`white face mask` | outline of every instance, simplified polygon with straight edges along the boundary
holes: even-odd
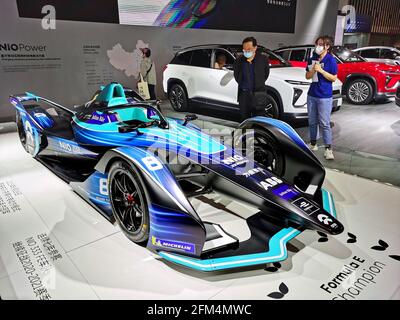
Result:
[[[316,46],[315,49],[315,51],[314,51],[316,54],[321,55],[323,53],[325,48],[323,47],[325,46]]]

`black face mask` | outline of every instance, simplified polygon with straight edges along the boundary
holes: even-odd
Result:
[[[145,58],[149,58],[151,56],[151,52],[147,50],[143,53],[143,57]]]

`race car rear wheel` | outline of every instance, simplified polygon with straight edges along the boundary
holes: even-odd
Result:
[[[136,168],[123,161],[117,161],[111,166],[109,174],[109,195],[114,217],[124,233],[130,240],[136,243],[144,243],[148,240],[149,234],[149,215],[145,190],[143,186],[142,180]]]
[[[21,143],[24,148],[27,149],[26,146],[26,135],[23,123],[22,122],[21,116],[20,116],[19,112],[16,112],[16,118],[17,130],[20,140]]]
[[[19,135],[20,141],[26,152],[30,154],[34,157],[36,156],[40,149],[40,147],[37,136],[32,127],[32,126],[29,121],[23,122],[19,112],[17,112],[16,117],[17,130]]]
[[[265,130],[254,128],[254,160],[269,170],[273,173],[278,176],[283,176],[285,169],[284,156],[280,150],[278,143],[275,138]]]

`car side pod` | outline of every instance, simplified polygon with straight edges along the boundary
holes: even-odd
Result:
[[[304,230],[290,227],[282,229],[273,236],[270,239],[268,244],[269,250],[265,252],[252,254],[231,256],[222,258],[202,259],[197,259],[173,253],[161,251],[158,252],[159,256],[168,261],[185,267],[199,271],[208,272],[258,265],[286,260],[288,256],[287,247],[287,243],[299,235]],[[337,216],[334,201],[332,196],[326,189],[321,189],[322,193],[323,207],[332,217],[337,218]]]

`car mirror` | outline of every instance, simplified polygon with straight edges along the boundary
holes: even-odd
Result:
[[[228,70],[233,71],[234,69],[233,64],[227,64],[221,69],[226,70]]]
[[[188,114],[190,115],[186,115],[184,121],[183,126],[185,126],[191,121],[193,121],[198,119],[198,116],[194,114]]]

